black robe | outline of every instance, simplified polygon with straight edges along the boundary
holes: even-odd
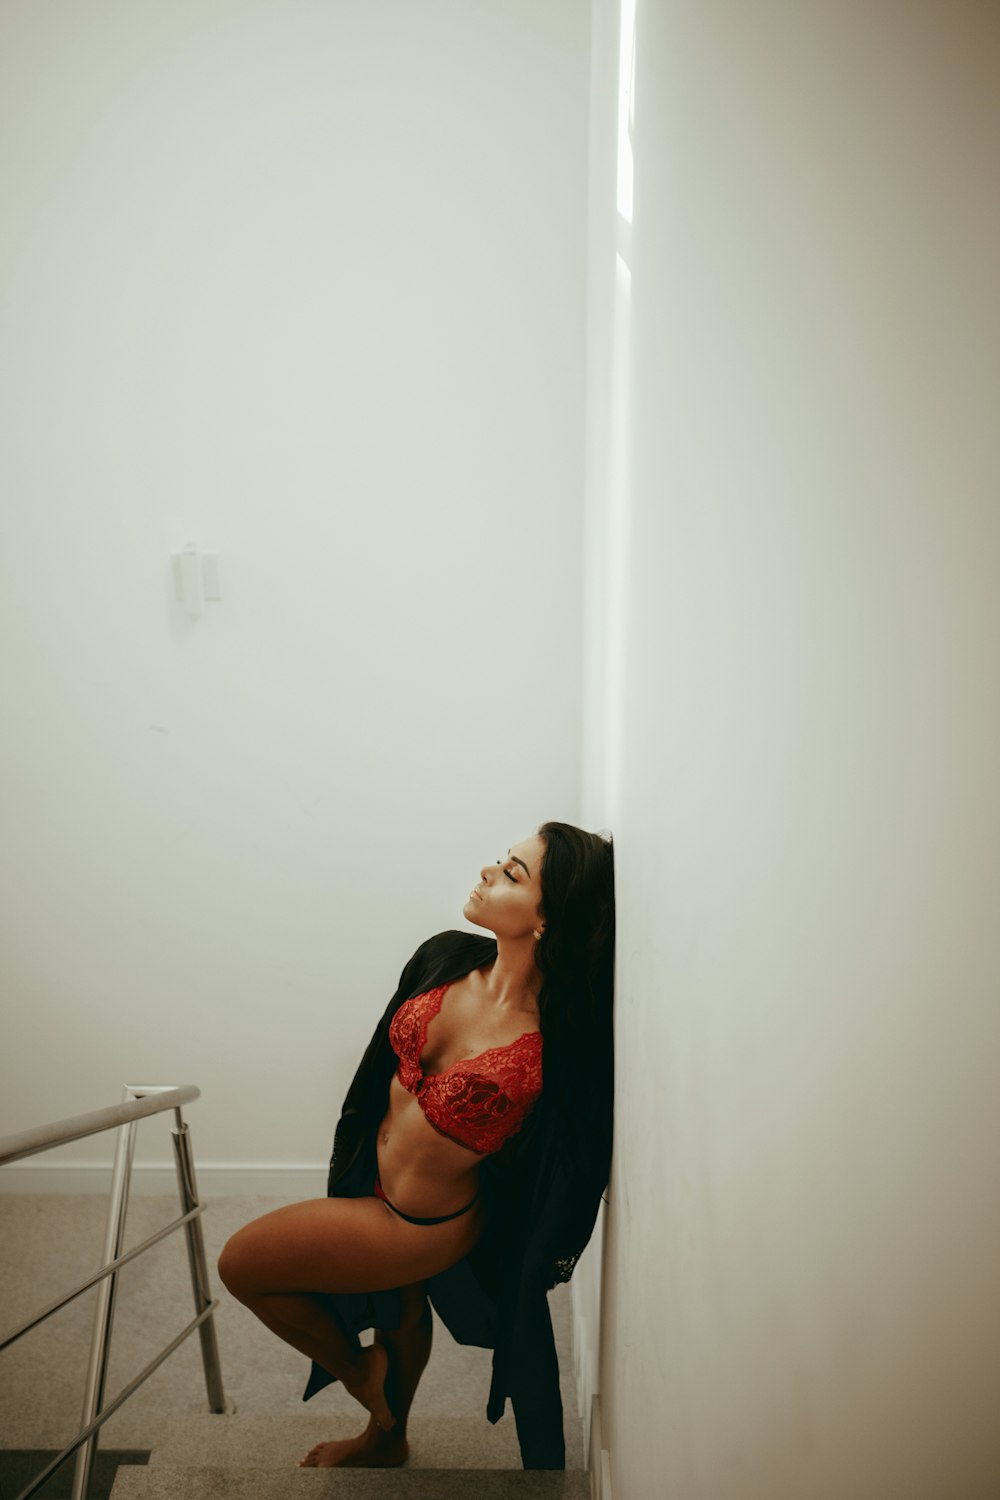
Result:
[[[558,1282],[566,1281],[591,1235],[607,1177],[607,1163],[573,1164],[562,1145],[565,1127],[545,1092],[545,1042],[543,1037],[543,1092],[519,1131],[480,1164],[480,1189],[486,1209],[486,1228],[470,1255],[426,1283],[428,1295],[437,1313],[457,1342],[495,1349],[486,1416],[497,1423],[511,1397],[524,1468],[563,1469],[566,1463],[558,1363],[546,1293]],[[376,1164],[376,1136],[387,1108],[390,1083],[398,1063],[387,1034],[395,1012],[406,999],[455,980],[495,959],[497,947],[494,939],[453,930],[423,942],[411,958],[367,1048],[346,1097],[336,1130],[326,1196],[366,1196],[372,1193]],[[401,1319],[398,1291],[367,1294],[323,1294],[339,1322],[352,1335],[370,1327],[395,1328]],[[315,1363],[302,1400],[307,1400],[336,1378]],[[610,1096],[606,1101],[581,1100],[581,1109],[611,1108]]]

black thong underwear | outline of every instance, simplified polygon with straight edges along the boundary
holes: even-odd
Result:
[[[461,1216],[473,1208],[479,1197],[478,1192],[470,1202],[463,1207],[451,1213],[436,1217],[418,1217],[407,1214],[401,1210],[388,1199],[383,1190],[377,1172],[374,1187],[374,1194],[385,1203],[390,1210],[409,1223],[420,1226],[427,1226],[443,1223]]]

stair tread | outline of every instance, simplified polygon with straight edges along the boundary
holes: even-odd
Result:
[[[294,1467],[316,1442],[353,1436],[361,1425],[358,1418],[348,1415],[335,1416],[238,1413],[227,1414],[165,1415],[158,1422],[148,1467],[176,1467],[231,1466],[245,1471],[248,1467]],[[513,1416],[509,1412],[495,1425],[482,1417],[421,1415],[411,1420],[409,1469],[455,1468],[485,1470],[520,1467],[520,1454]],[[568,1469],[583,1467],[583,1425],[579,1418],[565,1418]]]
[[[257,1468],[250,1477],[245,1469],[203,1466],[120,1468],[109,1500],[223,1500],[284,1500],[295,1486],[304,1500],[320,1500],[328,1495],[344,1500],[378,1500],[382,1497],[398,1497],[402,1500],[465,1500],[474,1495],[477,1500],[590,1500],[590,1476],[585,1470],[551,1471],[512,1469],[429,1469],[353,1470]]]

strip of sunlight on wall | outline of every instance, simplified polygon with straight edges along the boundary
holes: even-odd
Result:
[[[634,119],[635,29],[635,0],[622,0],[620,20],[618,104],[617,210],[627,224],[631,225],[633,217],[633,157],[632,138]]]
[[[609,427],[606,580],[606,637],[605,678],[606,704],[604,760],[605,784],[604,799],[614,826],[621,790],[626,646],[625,607],[628,541],[628,465],[631,271],[630,267],[634,169],[633,151],[636,0],[621,0],[619,44],[617,115],[618,119],[616,200],[617,210]]]
[[[616,255],[609,445],[607,540],[607,609],[606,674],[607,712],[605,722],[605,801],[613,827],[619,816],[618,800],[621,792],[624,703],[624,673],[626,644],[625,613],[628,537],[627,485],[628,481],[629,385],[629,339],[631,272],[621,252]]]

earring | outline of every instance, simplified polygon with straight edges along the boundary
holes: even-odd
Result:
[[[534,929],[534,936],[536,940],[540,940],[542,936],[542,931],[538,929]]]

